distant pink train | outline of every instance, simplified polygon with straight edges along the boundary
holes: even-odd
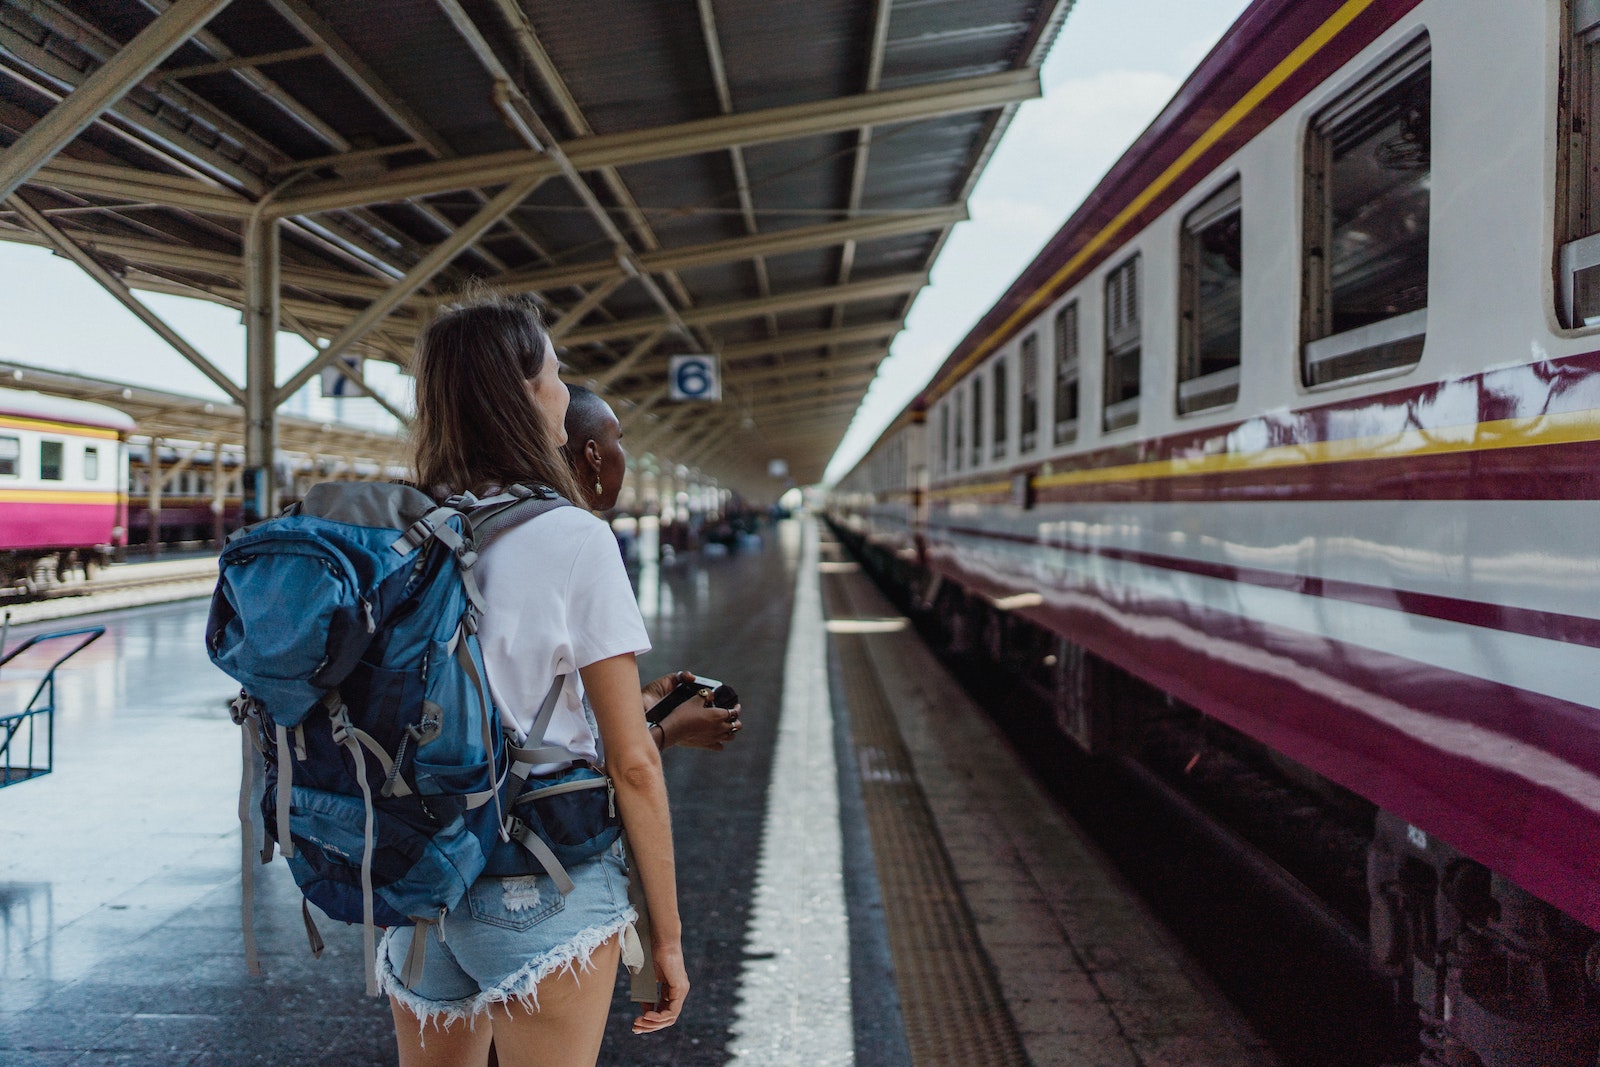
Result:
[[[50,584],[61,572],[98,565],[126,541],[128,521],[127,438],[135,424],[127,414],[102,405],[22,391],[0,390],[0,582],[29,587]]]

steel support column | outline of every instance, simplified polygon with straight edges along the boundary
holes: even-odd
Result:
[[[145,77],[231,0],[178,0],[25,133],[0,156],[0,202],[6,198],[107,109]]]
[[[246,327],[245,456],[242,478],[244,522],[251,522],[277,513],[276,457],[277,437],[276,343],[280,314],[279,302],[280,234],[277,219],[252,219],[245,232],[244,264],[246,305],[244,318]]]

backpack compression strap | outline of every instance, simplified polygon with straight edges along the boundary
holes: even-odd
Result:
[[[528,732],[528,737],[536,743],[528,747],[507,746],[513,764],[510,771],[518,801],[534,764],[569,760],[572,754],[562,747],[541,744],[548,729],[565,683],[566,675],[558,675],[553,681]],[[574,883],[549,846],[525,823],[513,816],[506,820],[511,836],[539,862],[564,897],[574,889]],[[595,785],[609,785],[609,779],[600,779]],[[587,784],[572,788],[590,788]]]

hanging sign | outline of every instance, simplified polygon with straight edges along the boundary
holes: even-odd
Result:
[[[321,369],[321,395],[326,398],[339,398],[354,397],[363,395],[352,380],[343,373],[337,365],[331,364]],[[359,375],[363,373],[362,356],[344,354],[339,357],[336,363],[343,364],[344,368]]]
[[[713,355],[691,354],[671,356],[669,363],[669,398],[676,401],[721,401],[719,358]]]

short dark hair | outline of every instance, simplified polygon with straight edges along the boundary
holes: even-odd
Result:
[[[569,385],[569,404],[565,419],[565,426],[568,436],[565,450],[573,457],[581,456],[585,443],[591,439],[598,439],[602,421],[612,413],[606,401],[591,389],[578,385]]]

